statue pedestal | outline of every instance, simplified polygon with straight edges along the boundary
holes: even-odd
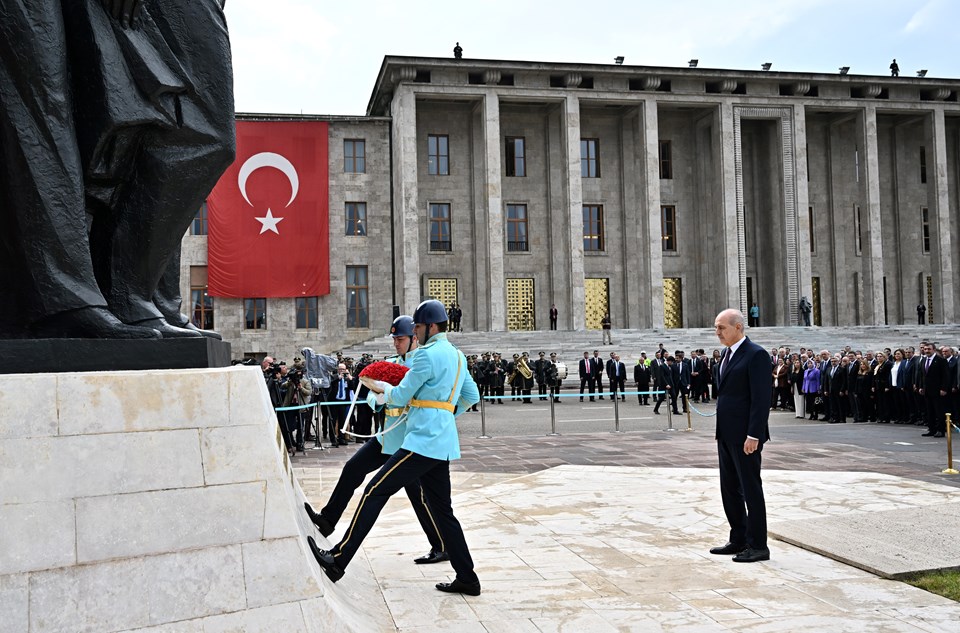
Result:
[[[379,631],[385,628],[366,603],[374,599],[375,580],[362,585],[363,563],[332,590],[307,547],[307,534],[329,548],[304,512],[304,495],[293,474],[262,375],[257,366],[211,369],[7,375],[0,382],[0,631],[71,633],[81,631],[226,631],[266,632]]]
[[[230,343],[206,337],[195,338],[144,340],[86,339],[18,339],[0,340],[0,357],[8,361],[0,365],[0,374],[47,373],[99,371],[167,369],[213,368],[230,366],[231,348]]]

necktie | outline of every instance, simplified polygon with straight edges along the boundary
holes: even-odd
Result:
[[[732,354],[731,348],[727,348],[726,352],[723,359],[720,370],[720,377],[722,378],[725,374],[729,363],[729,359]]]
[[[337,400],[343,400],[346,398],[345,389],[345,379],[340,379],[338,386],[338,391]]]
[[[926,362],[925,371],[928,371],[931,363],[932,361],[932,357],[928,357]]]

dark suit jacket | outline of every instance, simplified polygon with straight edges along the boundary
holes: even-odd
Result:
[[[921,358],[919,366],[922,379],[923,388],[925,389],[924,395],[927,397],[940,397],[940,390],[949,392],[952,385],[949,384],[949,370],[946,359],[935,353],[928,369],[926,366],[926,358]]]
[[[591,357],[591,370],[594,378],[602,378],[604,371],[604,362],[602,358],[598,357]]]
[[[579,364],[579,377],[582,379],[586,379],[592,376],[593,371],[592,368],[592,361],[588,359],[580,359]]]
[[[769,357],[766,351],[747,337],[722,371],[718,383],[716,426],[716,439],[733,443],[743,443],[748,435],[757,439],[762,443],[770,439],[768,422],[772,384],[772,378]]]
[[[829,394],[838,396],[842,392],[847,391],[848,387],[848,371],[838,364],[834,374],[832,365],[821,378],[824,391]]]

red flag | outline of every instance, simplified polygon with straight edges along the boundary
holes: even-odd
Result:
[[[328,167],[328,126],[327,122],[279,121],[259,122],[237,121],[237,158],[221,178],[208,199],[208,293],[212,296],[242,298],[320,296],[329,294]]]

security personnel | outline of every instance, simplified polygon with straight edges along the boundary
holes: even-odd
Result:
[[[352,496],[368,474],[381,468],[400,447],[405,434],[406,422],[402,421],[393,428],[404,411],[402,407],[385,408],[368,397],[368,404],[376,410],[384,409],[386,417],[384,428],[389,432],[377,434],[374,441],[368,441],[346,462],[336,485],[326,505],[317,513],[309,503],[304,503],[307,514],[323,536],[327,537],[334,531],[334,527],[342,515]],[[448,560],[443,541],[419,483],[415,480],[404,487],[431,547],[430,553],[414,560],[418,564],[429,564]],[[387,360],[410,367],[417,348],[413,319],[403,314],[394,320],[390,330],[397,356]]]
[[[456,576],[453,582],[436,584],[436,588],[442,592],[480,595],[481,588],[461,527],[453,513],[450,496],[449,460],[460,458],[460,450],[455,417],[480,400],[478,388],[466,369],[466,358],[446,339],[447,315],[442,302],[427,299],[414,311],[415,335],[422,348],[414,355],[408,372],[397,387],[378,381],[367,382],[373,391],[382,390],[376,397],[377,402],[392,408],[409,406],[406,432],[401,446],[368,483],[353,519],[342,540],[330,551],[320,550],[312,537],[308,537],[309,546],[327,577],[334,582],[339,580],[388,500],[401,488],[418,479],[443,539]]]

